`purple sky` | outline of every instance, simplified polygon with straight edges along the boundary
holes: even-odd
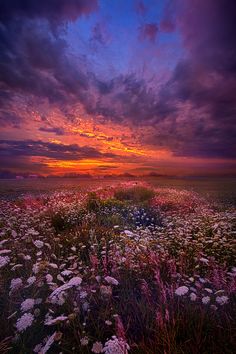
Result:
[[[30,0],[0,0],[0,74],[1,82],[0,105],[0,169],[19,173],[23,172],[49,174],[70,172],[99,174],[128,172],[140,174],[152,172],[171,174],[231,174],[236,172],[235,120],[236,114],[236,2],[232,0],[145,0],[50,0],[46,1]]]

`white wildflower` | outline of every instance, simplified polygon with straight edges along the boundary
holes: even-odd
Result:
[[[6,265],[10,262],[10,258],[7,256],[0,256],[0,268],[4,267]]]
[[[179,296],[182,296],[188,293],[189,289],[187,286],[182,286],[178,287],[175,291],[175,294]]]
[[[113,336],[112,339],[108,340],[105,344],[103,351],[106,354],[128,354],[128,350],[130,349],[128,345],[123,339],[119,339],[115,336]]]
[[[58,288],[54,290],[50,296],[50,298],[54,296],[58,296],[61,292],[73,287],[74,286],[76,287],[80,285],[82,281],[83,280],[79,277],[73,277],[70,281],[64,284]]]
[[[190,295],[190,300],[192,301],[196,301],[197,297],[197,296],[193,291]]]
[[[28,278],[27,281],[28,284],[31,285],[36,281],[36,277],[34,276],[32,276]]]
[[[60,273],[64,276],[68,276],[72,274],[73,272],[70,270],[65,270]]]
[[[57,318],[51,319],[51,318],[46,320],[45,323],[45,325],[52,325],[57,324],[57,323],[66,321],[68,318],[69,317],[65,316],[61,315],[63,316],[58,316]]]
[[[57,264],[53,263],[50,263],[49,266],[54,269],[58,269],[58,268]]]
[[[8,249],[5,249],[0,251],[0,255],[4,255],[3,254],[5,255],[11,253],[12,251]]]
[[[11,284],[10,286],[11,292],[15,292],[17,290],[21,287],[22,287],[23,283],[21,278],[15,278],[11,280]]]
[[[33,352],[36,353],[40,353],[41,350],[43,346],[42,344],[38,344],[34,347]]]
[[[210,297],[208,296],[206,296],[202,298],[202,303],[205,305],[209,303],[210,301]]]
[[[35,240],[34,243],[35,246],[40,249],[41,248],[44,246],[44,242],[43,242],[39,240]]]
[[[51,283],[53,280],[53,278],[51,274],[47,274],[45,278],[46,278],[46,282],[49,283]]]
[[[205,291],[211,294],[213,293],[212,289],[208,288],[204,288]]]
[[[16,238],[17,236],[17,234],[15,230],[12,230],[11,234],[13,238]]]
[[[60,306],[62,306],[65,302],[66,301],[65,296],[66,295],[65,292],[61,292],[56,296],[54,296],[50,297],[50,301],[52,304],[56,304]]]
[[[24,300],[21,305],[21,311],[25,312],[30,310],[34,307],[35,301],[34,299],[29,298],[25,300]]]
[[[216,298],[216,302],[220,305],[222,306],[223,305],[227,303],[228,303],[229,298],[227,297],[229,296],[223,296],[225,295],[221,296],[217,296]]]
[[[16,327],[18,332],[22,332],[26,329],[32,325],[34,318],[32,314],[30,313],[26,313],[24,314],[17,320]]]
[[[102,343],[100,342],[95,342],[92,347],[91,351],[94,353],[102,353],[103,347]]]
[[[114,278],[110,276],[106,276],[105,279],[105,280],[108,284],[117,285],[120,283]]]
[[[100,291],[102,296],[111,296],[112,294],[112,290],[111,286],[109,286],[101,285],[100,287]]]
[[[31,256],[30,255],[26,255],[22,258],[25,260],[27,260],[25,261],[31,260]]]
[[[81,291],[80,294],[80,298],[83,299],[87,297],[88,293],[85,291]]]
[[[50,348],[53,343],[54,343],[56,334],[58,332],[54,332],[48,339],[45,345],[41,348],[40,353],[41,354],[46,354]]]
[[[199,259],[199,261],[205,264],[208,264],[209,262],[210,261],[206,258],[203,258],[203,257]]]
[[[88,337],[85,337],[81,338],[80,342],[82,346],[87,346],[89,342],[89,341]]]

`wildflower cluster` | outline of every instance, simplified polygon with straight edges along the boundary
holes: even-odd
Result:
[[[8,201],[0,200],[0,272],[1,340],[11,337],[11,345],[16,352],[39,353],[55,352],[123,354],[134,353],[165,353],[190,352],[229,353],[234,344],[232,334],[235,328],[236,308],[236,279],[235,254],[236,214],[233,208],[222,211],[194,193],[167,189],[144,192],[143,187],[135,190],[130,183],[118,186],[111,186],[105,189],[96,189],[92,193],[65,191]]]

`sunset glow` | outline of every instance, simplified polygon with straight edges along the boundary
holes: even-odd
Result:
[[[236,100],[234,6],[225,7],[223,1],[202,0],[198,1],[151,1],[117,1],[96,0],[80,1],[60,1],[57,7],[51,1],[38,5],[38,1],[29,1],[23,10],[20,1],[1,1],[1,113],[0,120],[1,126],[0,139],[1,171],[8,171],[18,174],[63,175],[67,173],[86,173],[97,175],[130,173],[136,175],[143,175],[151,173],[174,175],[224,175],[235,174],[235,122]]]

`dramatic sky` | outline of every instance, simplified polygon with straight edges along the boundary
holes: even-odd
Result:
[[[228,174],[236,171],[235,121],[236,111],[236,0],[40,0],[0,0],[0,79],[1,83],[0,106],[0,169],[19,173],[62,174],[66,173],[117,174],[125,172],[143,174],[151,172],[182,175]]]

